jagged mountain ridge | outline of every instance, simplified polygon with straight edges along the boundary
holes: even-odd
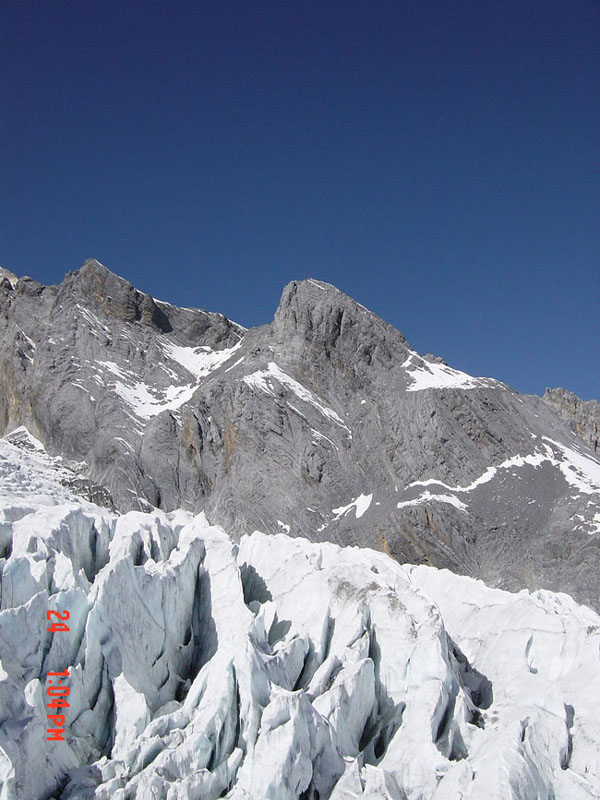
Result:
[[[332,286],[311,279],[287,285],[272,323],[247,331],[217,314],[178,308],[152,299],[92,259],[53,288],[28,279],[0,279],[0,422],[5,433],[24,424],[54,454],[86,464],[90,480],[108,489],[118,509],[157,507],[205,512],[209,520],[239,536],[257,529],[383,549],[401,561],[445,567],[507,589],[550,587],[598,608],[597,574],[600,563],[600,461],[549,405],[535,396],[522,396],[499,381],[471,377],[415,353],[401,333]]]

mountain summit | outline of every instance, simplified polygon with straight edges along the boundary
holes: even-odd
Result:
[[[116,508],[203,511],[211,524],[221,524],[237,538],[257,530],[382,549],[400,561],[445,567],[507,589],[546,588],[571,593],[577,600],[599,608],[597,577],[600,561],[600,460],[559,409],[535,396],[523,396],[496,379],[470,377],[435,358],[418,355],[400,332],[331,285],[312,279],[287,284],[272,323],[248,331],[217,313],[179,308],[152,298],[92,259],[54,287],[4,274],[0,282],[0,433],[24,426],[43,443],[50,454],[77,463],[92,485],[105,487]]]

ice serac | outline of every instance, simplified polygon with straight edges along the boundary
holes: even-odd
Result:
[[[512,594],[436,568],[404,565],[377,551],[255,532],[235,543],[221,527],[209,525],[204,514],[154,509],[117,514],[77,496],[60,482],[60,466],[38,449],[0,440],[0,530],[2,534],[0,634],[0,797],[4,800],[251,800],[489,800],[532,800],[543,797],[590,800],[600,794],[600,673],[598,669],[600,617],[567,596],[544,591]],[[45,703],[50,672],[66,672],[69,692],[64,741],[48,741]],[[48,632],[47,609],[69,610],[69,632]]]
[[[247,331],[218,314],[180,308],[155,300],[92,260],[55,287],[45,287],[29,279],[0,281],[0,433],[25,425],[52,454],[83,465],[91,484],[105,487],[119,511],[182,508],[223,526],[235,539],[258,530],[383,550],[402,561],[449,568],[506,589],[547,588],[568,594],[599,610],[597,575],[600,567],[600,458],[581,422],[541,398],[521,395],[494,378],[470,376],[431,356],[420,356],[399,331],[331,285],[310,279],[287,284],[272,323]],[[339,513],[368,496],[371,502],[355,512]]]

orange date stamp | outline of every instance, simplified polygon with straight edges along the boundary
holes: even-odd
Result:
[[[62,682],[69,677],[68,669],[61,672],[47,672],[47,679],[46,694],[48,698],[46,703],[47,709],[51,712],[61,709],[60,713],[47,713],[48,724],[47,735],[47,741],[65,741],[64,736],[65,714],[62,710],[70,707],[67,699],[70,693],[70,688]],[[49,610],[46,614],[46,619],[53,624],[46,630],[53,634],[60,632],[66,632],[70,630],[66,622],[70,617],[70,612]],[[55,615],[59,621],[52,621]]]

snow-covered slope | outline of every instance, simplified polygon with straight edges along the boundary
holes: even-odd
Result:
[[[133,511],[120,516],[74,495],[61,481],[60,467],[24,436],[16,445],[0,439],[0,530],[2,538],[0,636],[0,800],[211,800],[222,796],[236,800],[412,800],[473,798],[574,800],[600,797],[600,617],[567,596],[545,592],[510,594],[434,568],[401,566],[383,553],[256,532],[235,544],[222,529],[189,512]],[[65,673],[69,692],[64,741],[47,741],[47,690],[55,680],[48,673]],[[68,631],[48,632],[47,610],[69,611]]]

